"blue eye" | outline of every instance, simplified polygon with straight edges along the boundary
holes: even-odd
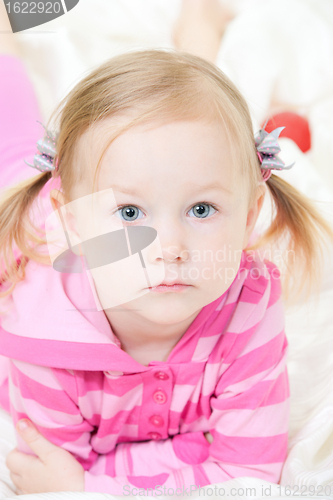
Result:
[[[191,208],[190,212],[193,210],[196,218],[207,218],[210,213],[210,208],[212,208],[216,211],[217,211],[214,205],[203,202],[195,205]]]
[[[135,222],[143,217],[139,217],[139,213],[144,214],[138,207],[131,205],[125,205],[120,207],[119,207],[115,214],[124,221],[129,222]],[[202,202],[193,206],[189,212],[193,211],[195,218],[206,218],[210,215],[212,215],[211,210],[212,208],[214,211],[214,213],[219,210],[212,204],[204,202]]]
[[[122,217],[126,222],[130,222],[134,221],[138,219],[138,213],[142,211],[136,207],[137,206],[127,205],[128,206],[119,207],[119,208],[116,213],[117,217],[119,212],[120,213]]]

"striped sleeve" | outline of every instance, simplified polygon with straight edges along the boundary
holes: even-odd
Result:
[[[275,273],[276,267],[271,262],[268,267],[271,277],[262,299],[267,301],[267,306],[260,322],[256,317],[257,313],[255,308],[241,331],[236,336],[236,340],[223,362],[225,369],[218,382],[214,396],[211,400],[212,413],[210,421],[214,440],[210,448],[210,461],[215,461],[217,465],[203,464],[203,469],[207,471],[207,477],[214,482],[218,481],[220,466],[230,477],[253,476],[275,483],[279,481],[282,467],[287,455],[290,398],[287,364],[288,342],[284,330],[285,319],[279,274]]]
[[[92,448],[90,444],[91,433],[94,427],[82,417],[78,405],[78,400],[75,376],[69,370],[57,369],[35,365],[21,361],[9,359],[9,387],[10,411],[15,425],[21,418],[27,418],[32,421],[41,434],[52,443],[70,452],[81,464],[85,470],[91,467],[98,455]],[[31,450],[16,431],[16,437],[18,444],[18,450],[28,454],[34,454]]]
[[[193,487],[219,483],[238,477],[255,477],[274,483],[278,483],[287,452],[289,413],[289,384],[286,364],[288,344],[284,329],[284,309],[281,297],[281,288],[279,279],[271,279],[262,297],[267,304],[264,314],[258,312],[259,306],[254,308],[221,364],[222,372],[211,400],[211,416],[209,420],[209,430],[214,440],[210,445],[202,432],[189,432],[161,441],[119,444],[112,457],[99,457],[94,467],[85,473],[85,491],[119,494],[138,493],[137,488],[152,488],[152,494],[159,495],[162,487],[193,491]]]

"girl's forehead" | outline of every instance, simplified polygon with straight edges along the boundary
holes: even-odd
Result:
[[[81,142],[86,143],[87,141],[96,144],[111,140],[115,137],[122,136],[130,136],[136,134],[146,135],[154,131],[160,131],[162,134],[171,129],[177,130],[185,128],[191,130],[197,129],[198,132],[204,134],[207,129],[212,130],[216,130],[220,136],[226,136],[225,125],[220,119],[207,117],[199,117],[196,119],[179,119],[167,116],[163,118],[155,117],[149,120],[145,120],[134,123],[136,117],[131,115],[117,115],[96,122],[85,131],[81,138]]]
[[[161,145],[169,146],[169,149],[176,148],[181,151],[190,145],[192,149],[201,149],[207,142],[207,146],[216,148],[225,155],[230,154],[230,145],[223,124],[217,120],[208,122],[203,120],[176,120],[165,122],[161,122],[156,120],[145,123],[141,123],[129,126],[124,131],[124,126],[128,125],[126,122],[122,123],[119,120],[109,119],[100,122],[89,128],[80,138],[78,152],[83,151],[85,156],[90,152],[94,155],[101,152],[130,154],[132,148],[158,152],[158,150],[155,146],[156,141]],[[127,148],[130,144],[131,148]]]
[[[216,182],[222,175],[224,185],[230,187],[235,185],[237,177],[234,165],[235,161],[234,154],[223,125],[220,121],[188,120],[170,120],[162,123],[156,120],[132,126],[119,134],[119,129],[128,123],[128,119],[118,117],[98,122],[81,136],[78,151],[78,166],[84,167],[89,179],[88,183],[92,182],[98,163],[103,154],[97,178],[100,188],[110,187],[117,183],[136,184],[145,182],[153,177],[163,182],[168,181],[171,176],[179,182],[187,182],[190,178],[193,184]]]

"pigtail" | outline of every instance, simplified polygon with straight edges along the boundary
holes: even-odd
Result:
[[[52,172],[48,171],[40,174],[17,184],[4,191],[0,199],[0,284],[7,282],[11,282],[11,287],[0,293],[0,298],[10,294],[18,282],[25,279],[25,266],[29,259],[45,264],[50,264],[49,256],[43,256],[34,250],[35,245],[46,244],[46,239],[40,236],[41,229],[36,227],[30,219],[29,212],[33,203],[41,190],[46,183],[52,176]]]
[[[270,226],[249,249],[254,250],[274,243],[274,247],[284,239],[283,263],[286,269],[281,274],[283,298],[290,305],[295,305],[302,295],[302,301],[307,300],[313,291],[318,296],[321,286],[325,260],[324,247],[329,248],[329,244],[333,244],[333,229],[329,222],[322,216],[310,199],[279,176],[272,174],[267,183],[276,214]]]

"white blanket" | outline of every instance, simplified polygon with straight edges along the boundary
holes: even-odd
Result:
[[[280,156],[288,163],[297,162],[290,171],[277,173],[311,198],[333,225],[333,5],[330,0],[225,0],[240,14],[228,27],[217,58],[217,63],[237,84],[248,100],[256,130],[266,116],[272,99],[285,103],[286,107],[306,114],[310,122],[312,137],[312,149],[305,156],[290,139],[281,139],[282,152]],[[284,499],[302,495],[309,499],[333,499],[333,265],[329,258],[332,251],[327,256],[326,271],[318,303],[313,298],[296,309],[288,310],[286,316],[286,330],[289,342],[289,354],[288,367],[291,391],[291,411],[289,453],[283,469],[281,486],[252,478],[239,478],[219,484],[215,491],[208,485],[200,495],[220,499],[225,488],[224,496],[239,498],[268,499]],[[153,47],[172,47],[171,29],[180,9],[180,0],[81,0],[78,6],[65,16],[45,25],[19,35],[27,67],[36,89],[45,121],[58,101],[85,72],[112,55],[134,49]],[[16,445],[14,432],[10,416],[0,409],[0,499],[16,495],[4,462],[6,454]],[[24,499],[45,500],[109,498],[113,496],[91,493],[47,493],[31,495],[23,495]],[[268,225],[271,214],[270,202],[267,196],[256,227],[262,230]]]

